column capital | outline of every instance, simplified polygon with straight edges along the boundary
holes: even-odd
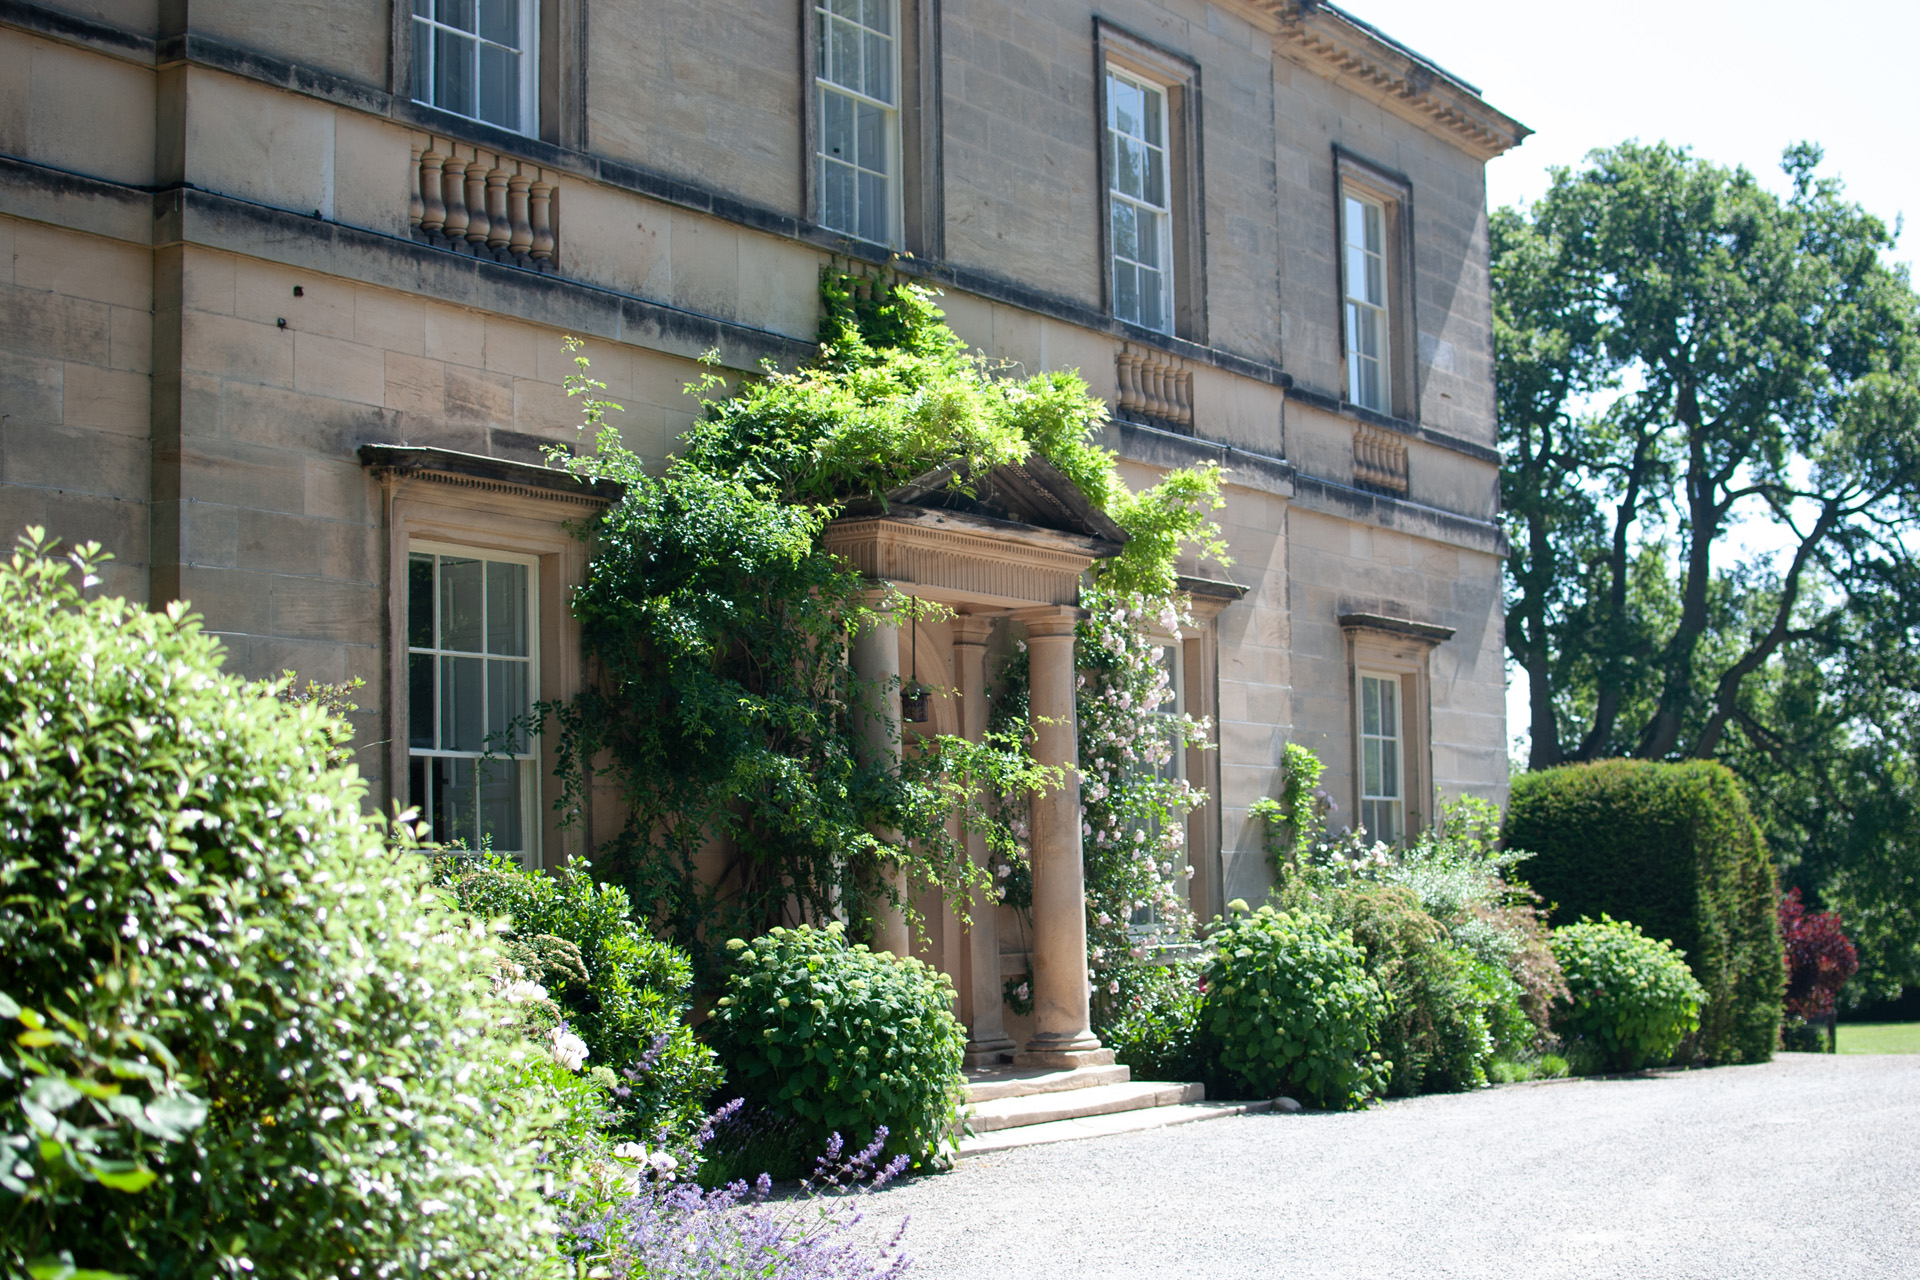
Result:
[[[1026,626],[1030,640],[1072,635],[1078,622],[1090,616],[1086,610],[1072,605],[1051,605],[1017,610],[1012,613],[1012,618]]]
[[[957,646],[964,645],[983,646],[988,643],[997,616],[966,613],[954,613],[949,621],[953,643]]]

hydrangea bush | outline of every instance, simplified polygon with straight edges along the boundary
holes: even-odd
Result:
[[[1603,914],[1599,921],[1586,920],[1552,930],[1552,945],[1570,991],[1555,1020],[1560,1033],[1585,1048],[1603,1067],[1626,1071],[1667,1062],[1679,1047],[1684,1037],[1699,1027],[1699,1012],[1707,993],[1688,968],[1683,953],[1666,941],[1646,936],[1634,923],[1618,922]]]
[[[1339,931],[1320,915],[1263,908],[1222,921],[1212,933],[1213,952],[1206,965],[1205,1032],[1218,1047],[1218,1063],[1249,1096],[1267,1097],[1290,1092],[1311,1105],[1339,1109],[1363,1106],[1388,1085],[1393,1065],[1376,1050],[1379,1028],[1389,1009],[1387,996],[1365,970],[1366,956],[1347,932]]]
[[[848,944],[838,922],[824,927],[777,928],[752,941],[729,940],[730,969],[709,1025],[731,1083],[750,1104],[796,1119],[808,1147],[818,1151],[837,1132],[864,1144],[885,1128],[888,1149],[923,1165],[943,1158],[959,1124],[965,1032],[952,1014],[953,990],[946,976],[915,960]]]

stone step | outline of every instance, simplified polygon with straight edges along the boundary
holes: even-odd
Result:
[[[966,1101],[974,1104],[1015,1097],[1064,1092],[1105,1085],[1128,1083],[1131,1069],[1123,1064],[1065,1069],[1027,1069],[1008,1067],[983,1068],[968,1073]]]
[[[1268,1100],[1242,1103],[1200,1101],[1053,1121],[974,1134],[961,1139],[957,1154],[964,1158],[1030,1146],[1152,1129],[1268,1111],[1274,1104]]]
[[[1203,1101],[1205,1088],[1199,1083],[1131,1082],[1091,1085],[1070,1090],[999,1098],[979,1103],[972,1107],[968,1122],[975,1135],[1019,1127]]]

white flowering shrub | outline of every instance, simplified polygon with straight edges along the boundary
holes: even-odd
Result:
[[[0,571],[0,1059],[0,1273],[66,1275],[75,1270],[167,1277],[264,1276],[301,1280],[400,1274],[456,1277],[549,1275],[555,1217],[536,1178],[539,1134],[516,1104],[529,1047],[490,990],[497,956],[486,932],[453,928],[432,901],[426,861],[360,808],[366,790],[353,771],[326,763],[338,732],[319,709],[284,707],[268,691],[222,673],[220,647],[178,606],[160,615],[116,599],[84,601],[72,574],[90,577],[91,548],[64,564],[36,531]]]

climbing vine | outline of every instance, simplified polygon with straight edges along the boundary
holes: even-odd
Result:
[[[1010,802],[1054,781],[1031,759],[1025,714],[997,716],[986,742],[938,736],[909,743],[899,768],[863,759],[856,748],[858,719],[892,703],[851,671],[850,650],[859,628],[931,607],[874,589],[821,545],[825,526],[847,503],[886,492],[939,467],[962,489],[992,467],[1039,455],[1072,480],[1130,536],[1121,554],[1095,571],[1101,599],[1171,594],[1176,554],[1225,552],[1208,512],[1219,503],[1217,468],[1176,472],[1138,494],[1121,481],[1112,454],[1094,443],[1106,407],[1068,371],[1023,377],[968,353],[926,290],[912,284],[824,274],[818,356],[791,373],[770,368],[732,384],[711,370],[689,390],[701,396],[703,414],[683,438],[683,451],[653,469],[623,444],[583,356],[568,392],[585,402],[582,457],[556,451],[554,461],[579,473],[620,483],[626,495],[586,531],[593,549],[583,586],[574,594],[589,661],[589,687],[551,712],[570,810],[582,805],[597,774],[615,788],[627,812],[623,827],[595,851],[596,874],[618,880],[656,929],[705,958],[711,940],[750,935],[775,923],[846,915],[857,930],[887,904],[907,905],[913,891],[935,887],[954,900],[978,876],[948,824],[981,833],[1003,866],[1020,860],[1023,806]],[[889,883],[888,867],[906,874],[905,898]]]

